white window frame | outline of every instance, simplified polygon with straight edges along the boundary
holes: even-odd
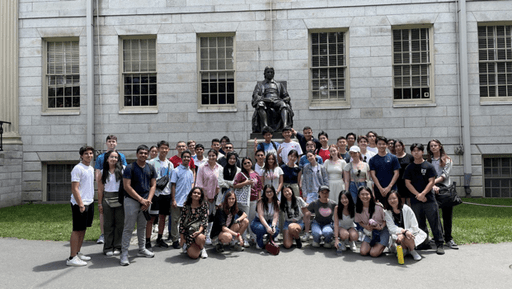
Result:
[[[349,54],[349,32],[347,28],[340,28],[338,29],[312,29],[308,31],[308,38],[309,62],[308,60],[309,68],[308,70],[309,76],[308,84],[309,88],[309,97],[310,109],[345,109],[350,108],[350,85],[349,62],[348,58]],[[316,66],[314,62],[313,47],[313,34],[322,33],[339,33],[337,32],[343,33],[343,50],[344,62],[340,65],[337,64],[333,66]],[[344,82],[343,86],[345,88],[340,90],[344,91],[344,99],[315,99],[314,95],[316,92],[321,93],[322,89],[315,90],[315,85],[313,84],[315,75],[314,70],[321,69],[337,69],[340,68],[344,70]],[[335,87],[334,83],[329,78],[326,91],[324,92],[329,93],[329,87],[331,86]],[[317,86],[321,86],[320,82]],[[330,57],[327,54],[326,57]],[[329,51],[325,52],[329,53]]]
[[[80,46],[79,37],[54,37],[50,38],[43,38],[42,45],[42,83],[42,114],[79,114],[82,101],[81,96],[82,93],[80,81]],[[65,71],[61,74],[54,73],[54,71],[49,71],[48,67],[49,63],[48,52],[48,44],[57,42],[77,42],[78,52],[77,59],[78,63],[78,72],[76,73],[70,72],[69,74]],[[52,75],[64,75],[66,80],[65,82],[60,85],[55,85],[56,88],[62,87],[65,95],[67,86],[68,76],[76,76],[79,78],[74,78],[73,82],[78,79],[80,91],[78,97],[81,104],[77,107],[50,107],[49,102],[49,87],[51,87],[49,77]],[[63,65],[64,69],[66,71],[66,65]],[[69,88],[73,91],[73,85]],[[63,96],[64,99],[67,96]]]
[[[393,105],[395,106],[424,105],[435,104],[435,94],[434,45],[434,29],[432,28],[432,24],[419,24],[417,25],[401,25],[393,26],[391,35],[392,49],[392,91]],[[421,53],[421,43],[419,51],[412,51],[411,31],[414,29],[426,29],[428,32],[428,42],[427,61],[414,63],[410,61],[408,63],[399,64],[395,64],[395,58],[397,55],[395,52],[394,31],[398,30],[408,30],[409,47],[408,52],[409,60],[413,59],[413,53]],[[423,92],[419,86],[410,85],[402,86],[397,86],[396,78],[400,76],[395,76],[395,69],[399,66],[405,67],[408,66],[407,72],[410,77],[410,79],[420,77],[420,80],[423,75],[413,74],[413,66],[419,64],[424,65],[428,65],[427,72],[428,77],[426,81],[428,86],[428,92]],[[401,99],[395,99],[395,90],[400,88],[420,89],[419,98],[413,98],[414,90],[411,94],[411,98]],[[428,96],[428,98],[424,98],[422,97]],[[402,76],[407,74],[403,73]]]
[[[512,23],[508,22],[494,22],[490,23],[478,23],[478,39],[479,89],[480,102],[483,104],[489,104],[493,102],[512,102],[512,48],[510,48],[512,40]],[[505,49],[500,49],[504,55],[505,59],[498,59],[500,56],[498,45],[497,28],[501,26],[508,30],[509,35],[504,37],[505,43]],[[481,47],[481,41],[484,37],[480,36],[480,29],[492,27],[493,38],[492,39],[492,47]],[[505,64],[504,71],[501,81],[505,82],[505,90],[506,96],[499,96],[499,87],[504,85],[498,85],[500,78],[499,74],[500,70],[499,64]],[[489,73],[480,73],[484,69],[488,69],[490,68],[495,71]],[[488,94],[483,96],[483,87],[487,87],[485,94]],[[483,77],[488,84],[482,84]],[[489,85],[489,81],[493,82],[494,84]],[[494,58],[489,60],[489,55]],[[485,55],[487,59],[481,59]],[[488,95],[492,92],[492,96]],[[508,49],[506,48],[508,44]]]
[[[197,86],[198,96],[197,102],[198,104],[198,112],[209,112],[213,111],[226,112],[237,112],[237,100],[236,57],[236,37],[235,33],[212,33],[204,34],[202,33],[197,35],[197,65],[198,88]],[[207,73],[233,73],[233,103],[219,104],[202,104],[202,75]],[[203,69],[202,64],[202,54],[201,39],[209,37],[223,37],[227,38],[231,37],[233,45],[232,50],[232,68],[227,67],[214,69]],[[225,95],[226,103],[228,100],[228,90]],[[225,53],[227,64],[229,59],[227,53]],[[217,61],[216,65],[222,63]],[[228,84],[226,80],[226,91]],[[211,94],[208,94],[210,99]],[[219,98],[223,96],[219,96]],[[217,51],[218,53],[218,46]]]
[[[158,50],[157,35],[131,35],[129,36],[119,36],[119,99],[120,113],[158,113],[159,94],[158,91]],[[156,105],[149,105],[149,99],[148,101],[148,105],[139,105],[131,106],[125,105],[125,87],[124,76],[128,74],[154,74],[156,78]],[[137,72],[133,71],[125,72],[124,65],[124,40],[155,40],[155,70],[144,70]],[[150,97],[148,94],[148,98]]]

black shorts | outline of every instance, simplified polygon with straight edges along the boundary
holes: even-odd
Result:
[[[94,203],[89,204],[91,205],[86,205],[83,213],[80,212],[80,209],[78,205],[75,205],[71,204],[72,211],[73,227],[73,231],[85,231],[87,227],[91,227],[94,217]]]
[[[160,215],[166,215],[166,216],[170,215],[170,206],[171,196],[169,195],[162,195],[158,196],[154,196],[152,200],[151,211],[158,211],[159,216]]]

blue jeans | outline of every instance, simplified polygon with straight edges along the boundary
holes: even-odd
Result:
[[[349,185],[349,190],[353,199],[355,205],[356,201],[357,203],[357,198],[358,188],[362,186],[366,186],[366,182],[353,182],[351,181]]]
[[[320,237],[323,235],[325,238],[325,243],[329,243],[332,241],[334,233],[333,230],[333,224],[331,223],[324,225],[319,224],[319,223],[314,220],[313,220],[311,224],[311,230],[313,237],[314,242],[319,243],[320,241]]]
[[[411,207],[416,216],[418,222],[419,228],[426,232],[428,236],[428,229],[426,224],[426,220],[428,219],[434,238],[437,247],[438,246],[443,245],[443,236],[439,214],[437,201],[422,203],[424,202],[411,203]]]
[[[265,227],[260,221],[258,217],[257,217],[252,221],[250,226],[252,231],[256,236],[256,241],[259,247],[263,249],[264,244],[263,243],[263,236],[268,233]],[[276,225],[276,231],[274,235],[272,237],[275,239],[279,233],[279,229]]]

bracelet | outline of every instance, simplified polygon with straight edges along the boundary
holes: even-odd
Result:
[[[102,207],[102,204],[98,204],[98,207]]]

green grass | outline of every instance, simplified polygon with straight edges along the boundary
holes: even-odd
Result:
[[[68,241],[72,230],[71,209],[69,204],[27,204],[23,205],[0,209],[0,237],[9,237],[32,240]],[[511,206],[511,207],[485,207],[466,204],[462,204],[454,208],[453,232],[452,234],[456,242],[460,244],[512,242],[512,204],[512,199],[462,199],[467,202],[486,204]],[[100,236],[99,221],[99,214],[95,205],[95,217],[92,227],[87,229],[85,240],[94,241]]]
[[[25,204],[25,205],[9,207],[0,209],[0,237],[12,237],[21,239],[36,240],[69,241],[72,230],[72,225],[71,206],[68,204]],[[95,205],[95,217],[92,226],[86,230],[85,240],[97,240],[100,234],[99,221],[99,213]]]

